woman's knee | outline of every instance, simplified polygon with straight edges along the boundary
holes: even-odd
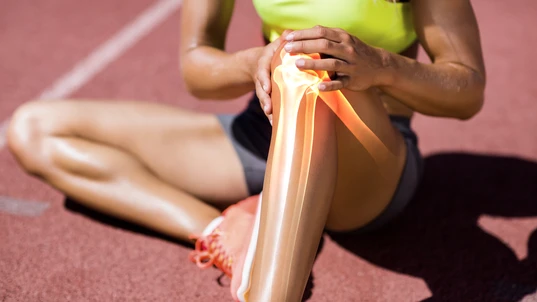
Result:
[[[47,135],[50,135],[51,124],[55,123],[55,118],[50,109],[47,107],[48,103],[29,102],[21,106],[16,110],[11,119],[7,132],[7,144],[10,150],[24,169],[28,172],[33,173],[39,173],[46,160],[46,154],[43,143]]]

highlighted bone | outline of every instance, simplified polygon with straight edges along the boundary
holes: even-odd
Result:
[[[252,273],[255,263],[256,250],[259,239],[261,209],[263,203],[282,205],[286,212],[281,214],[292,218],[291,228],[297,230],[302,217],[307,190],[312,190],[308,185],[308,180],[310,176],[315,126],[315,113],[318,98],[324,101],[327,105],[360,142],[369,153],[375,154],[374,159],[379,167],[388,167],[386,161],[395,161],[396,157],[389,149],[365,123],[354,110],[349,102],[341,91],[321,92],[318,88],[319,83],[330,80],[328,73],[324,71],[303,71],[298,69],[295,64],[296,60],[301,58],[312,59],[321,59],[319,54],[305,54],[291,55],[280,48],[280,55],[281,63],[273,69],[273,79],[280,92],[281,101],[277,130],[273,132],[272,171],[267,171],[265,183],[265,193],[264,202],[261,197],[253,230],[242,275],[242,282],[237,293],[239,301],[248,301],[251,284]],[[303,125],[298,125],[300,107],[305,108]],[[283,230],[277,225],[275,230],[270,230],[276,234],[280,234]],[[286,251],[281,250],[281,254],[293,255],[292,250]],[[293,202],[291,207],[283,205],[290,200]],[[390,172],[380,170],[381,174],[386,175]],[[292,249],[294,246],[286,246],[285,249]],[[299,139],[303,144],[296,144]]]

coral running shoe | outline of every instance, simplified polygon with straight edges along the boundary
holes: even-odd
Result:
[[[225,273],[231,280],[231,286],[230,290],[234,301],[247,301],[246,298],[249,287],[251,268],[258,230],[258,212],[261,199],[261,195],[254,195],[227,208],[222,215],[211,222],[204,231],[201,236],[192,236],[191,238],[196,240],[194,251],[189,255],[189,259],[203,269],[215,266]]]

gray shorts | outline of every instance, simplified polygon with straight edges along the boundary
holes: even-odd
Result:
[[[420,183],[423,171],[423,159],[417,145],[417,136],[411,128],[409,118],[393,116],[390,118],[393,124],[402,134],[405,140],[407,151],[407,155],[405,165],[398,185],[391,201],[385,210],[376,218],[371,222],[359,230],[363,231],[368,231],[376,229],[384,225],[401,213],[413,196]],[[266,166],[266,160],[255,154],[246,148],[241,144],[232,130],[233,125],[236,115],[218,115],[218,119],[233,145],[242,164],[248,188],[251,195],[255,195],[262,191]]]
[[[248,150],[238,141],[232,130],[232,125],[236,115],[217,115],[218,118],[223,128],[233,145],[243,167],[249,193],[251,195],[259,194],[262,190],[263,186],[266,167],[266,161]]]

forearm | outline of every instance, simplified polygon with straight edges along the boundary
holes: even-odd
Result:
[[[213,47],[205,46],[201,46],[188,50],[181,58],[181,70],[188,89],[191,94],[201,99],[232,99],[240,96],[255,89],[252,71],[256,63],[262,47],[243,50],[233,53],[228,53],[224,51]]]
[[[459,63],[447,62],[436,62],[432,64],[421,63],[415,60],[392,53],[384,52],[384,77],[379,87],[386,93],[399,100],[412,109],[425,115],[465,119],[472,118],[481,108],[483,103],[485,82],[485,75],[474,69]]]

